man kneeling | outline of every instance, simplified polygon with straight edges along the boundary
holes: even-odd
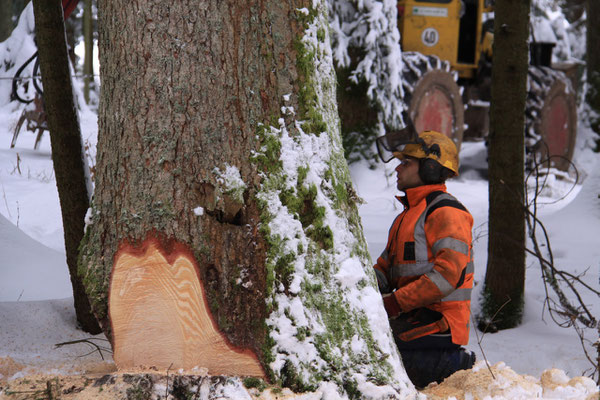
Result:
[[[455,145],[450,138],[438,132],[428,131],[406,137],[406,132],[400,131],[379,138],[377,143],[380,156],[385,163],[395,158],[399,160],[397,168],[397,188],[405,194],[397,199],[405,206],[403,212],[396,217],[390,229],[387,245],[374,267],[385,308],[390,319],[390,324],[408,376],[417,387],[424,387],[433,382],[440,382],[458,370],[471,368],[475,360],[475,355],[460,346],[467,344],[469,336],[470,298],[473,282],[472,228],[473,218],[464,206],[446,191],[445,180],[458,174],[458,153]]]

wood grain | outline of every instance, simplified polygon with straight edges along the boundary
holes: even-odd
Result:
[[[148,239],[142,247],[142,252],[122,248],[117,254],[112,274],[109,301],[109,313],[114,335],[114,361],[119,369],[155,367],[159,369],[180,369],[207,368],[210,374],[264,377],[264,372],[253,351],[234,348],[219,331],[208,308],[205,292],[199,278],[194,260],[190,253],[163,254],[158,240]]]

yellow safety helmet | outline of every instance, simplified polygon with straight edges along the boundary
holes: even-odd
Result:
[[[447,136],[441,133],[434,131],[424,131],[418,135],[418,137],[414,142],[406,144],[403,148],[393,152],[394,156],[401,159],[405,157],[413,157],[419,159],[432,159],[444,167],[452,171],[454,175],[458,175],[459,165],[458,152],[455,143]]]

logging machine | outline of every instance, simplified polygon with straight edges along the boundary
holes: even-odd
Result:
[[[404,65],[403,70],[405,101],[409,108],[408,112],[418,131],[431,130],[442,132],[453,139],[459,148],[463,138],[482,138],[487,136],[489,128],[489,103],[491,99],[491,82],[493,31],[493,0],[401,0],[397,2],[398,12],[398,26],[400,31]],[[528,154],[551,155],[555,167],[566,169],[573,154],[576,135],[576,95],[573,82],[568,78],[566,73],[573,75],[575,65],[551,66],[552,50],[556,43],[536,40],[534,28],[530,40],[530,64],[528,74],[528,90],[526,108],[526,145]]]

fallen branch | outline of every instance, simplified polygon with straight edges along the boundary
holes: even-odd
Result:
[[[80,358],[98,352],[103,361],[105,359],[102,352],[104,351],[108,353],[112,354],[112,350],[110,347],[102,346],[94,342],[94,340],[108,342],[108,339],[98,338],[85,338],[87,339],[82,339],[64,342],[55,344],[55,348],[59,348],[68,345],[83,343],[89,345],[93,350],[83,355],[77,356]]]

